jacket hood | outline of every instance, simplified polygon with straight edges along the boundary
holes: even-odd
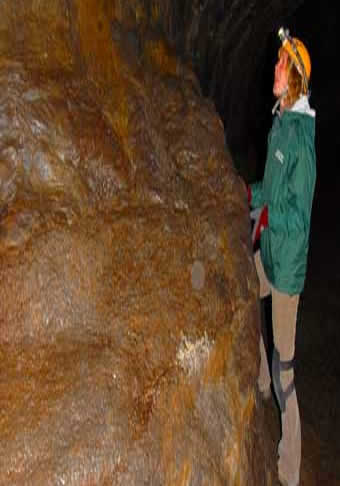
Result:
[[[308,98],[306,95],[302,95],[294,104],[290,109],[289,111],[308,115],[314,118],[315,116],[315,110],[310,107],[309,103]]]

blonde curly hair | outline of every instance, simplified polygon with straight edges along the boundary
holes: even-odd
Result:
[[[285,98],[285,106],[289,107],[293,105],[298,99],[302,95],[307,95],[308,87],[304,84],[302,76],[299,72],[292,58],[288,55],[287,69],[288,73],[288,92]],[[282,46],[279,51],[279,58],[283,51],[287,52]]]

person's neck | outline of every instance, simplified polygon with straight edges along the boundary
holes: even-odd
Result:
[[[283,113],[287,108],[286,104],[281,102],[280,105],[280,109],[279,109],[281,116]]]
[[[288,102],[287,95],[283,97],[280,102],[280,112],[282,115],[284,111],[291,108],[292,105],[293,104]]]
[[[280,111],[282,114],[287,107],[288,103],[287,96],[288,98],[288,86],[281,95],[280,98]]]
[[[279,112],[281,115],[284,111],[284,110],[288,108],[287,98],[288,92],[288,87],[282,94],[276,97],[276,102],[272,110],[272,112],[273,116],[278,108],[279,108]]]

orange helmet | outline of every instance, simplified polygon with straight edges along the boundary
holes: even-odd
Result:
[[[286,51],[294,63],[298,71],[301,75],[303,80],[304,87],[308,90],[308,82],[310,78],[311,70],[311,62],[309,54],[307,49],[303,43],[299,39],[291,37],[288,30],[281,27],[278,33],[280,40],[281,38],[282,46]]]

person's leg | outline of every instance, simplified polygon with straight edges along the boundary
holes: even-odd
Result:
[[[294,384],[294,369],[293,362],[295,351],[296,319],[299,299],[299,295],[290,296],[279,292],[274,289],[272,291],[272,312],[274,347],[272,370],[274,388],[279,404],[281,412],[281,439],[278,450],[279,457],[278,466],[279,477],[284,485],[291,486],[298,486],[299,480],[301,457],[301,431],[300,418],[297,397]]]
[[[261,393],[265,395],[265,396],[269,396],[270,392],[271,379],[267,356],[262,334],[261,331],[260,340],[260,367],[258,381],[258,387]],[[261,260],[260,251],[257,251],[254,258],[258,277],[260,285],[260,298],[262,299],[270,294],[270,285],[265,274]]]

